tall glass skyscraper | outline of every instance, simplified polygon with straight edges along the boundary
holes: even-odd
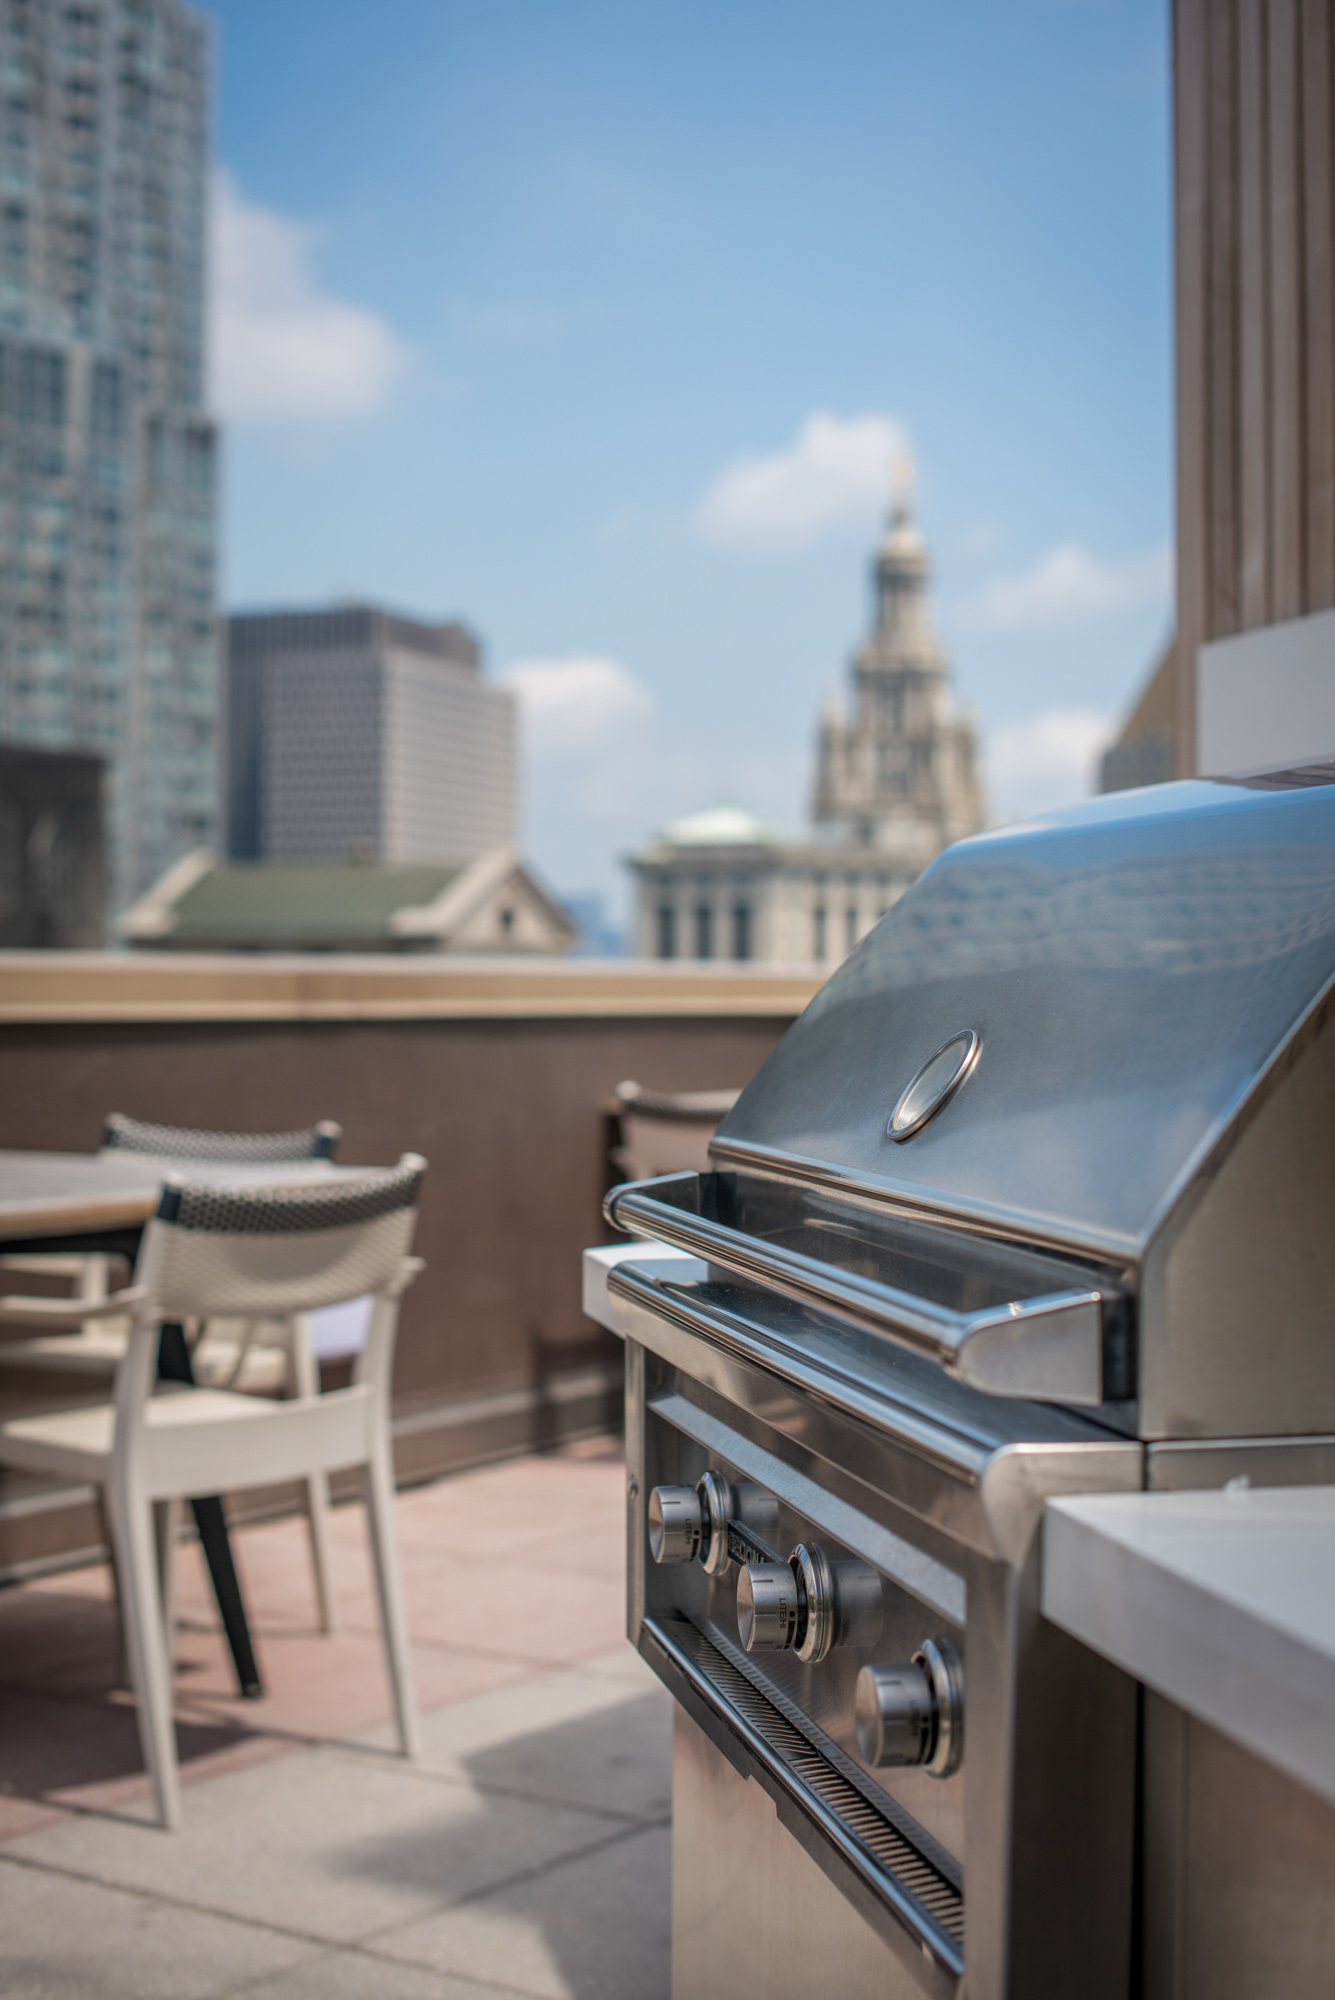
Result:
[[[217,813],[218,642],[215,612],[216,436],[204,410],[203,374],[210,55],[208,24],[174,0],[0,0],[0,741],[97,753],[107,760],[108,895],[119,909],[185,851],[214,843]]]

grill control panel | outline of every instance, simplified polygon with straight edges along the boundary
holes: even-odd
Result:
[[[873,1642],[880,1629],[882,1608],[880,1576],[869,1565],[849,1560],[832,1561],[816,1542],[798,1543],[785,1560],[739,1517],[738,1496],[725,1475],[711,1468],[692,1486],[655,1486],[647,1503],[650,1553],[659,1565],[698,1562],[710,1575],[725,1576],[736,1564],[736,1632],[745,1652],[792,1650],[801,1661],[822,1661],[835,1645]]]
[[[662,1483],[646,1480],[640,1507],[641,1547],[649,1563],[643,1586],[648,1616],[694,1630],[771,1702],[881,1810],[907,1811],[921,1838],[955,1856],[962,1854],[964,1797],[963,1624],[908,1591],[894,1571],[883,1571],[873,1552],[842,1539],[831,1523],[811,1516],[777,1484],[762,1483],[731,1456],[716,1455],[671,1426],[650,1421],[650,1463]]]

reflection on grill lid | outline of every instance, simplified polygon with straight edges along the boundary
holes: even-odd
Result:
[[[891,1201],[1111,1259],[1137,1259],[1186,1189],[1262,1100],[1320,1016],[1320,1002],[1335,973],[1335,782],[1259,786],[1195,781],[1109,797],[948,849],[832,978],[725,1118],[712,1147],[718,1165],[775,1167],[808,1180],[851,1183]],[[982,1044],[966,1076],[907,1138],[891,1137],[887,1123],[910,1082],[944,1043],[972,1031]]]

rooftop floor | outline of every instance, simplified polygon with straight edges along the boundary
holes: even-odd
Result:
[[[184,1831],[168,1836],[152,1823],[133,1710],[119,1682],[118,1626],[106,1570],[86,1570],[0,1592],[0,1989],[12,2000],[220,2000],[245,1993],[252,2000],[483,2000],[519,1994],[553,2000],[667,2000],[671,1703],[623,1639],[623,1468],[618,1449],[604,1443],[485,1468],[400,1495],[398,1519],[424,1724],[425,1754],[411,1767],[389,1753],[389,1698],[359,1506],[335,1512],[339,1633],[318,1633],[304,1525],[296,1519],[242,1529],[233,1538],[268,1692],[259,1702],[236,1697],[196,1546],[180,1550],[175,1625],[178,1736],[186,1785]]]

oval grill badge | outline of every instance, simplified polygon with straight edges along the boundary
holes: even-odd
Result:
[[[950,1098],[976,1067],[981,1048],[981,1039],[975,1031],[965,1031],[951,1038],[922,1065],[897,1101],[888,1123],[887,1135],[899,1143],[906,1140],[920,1130]]]

